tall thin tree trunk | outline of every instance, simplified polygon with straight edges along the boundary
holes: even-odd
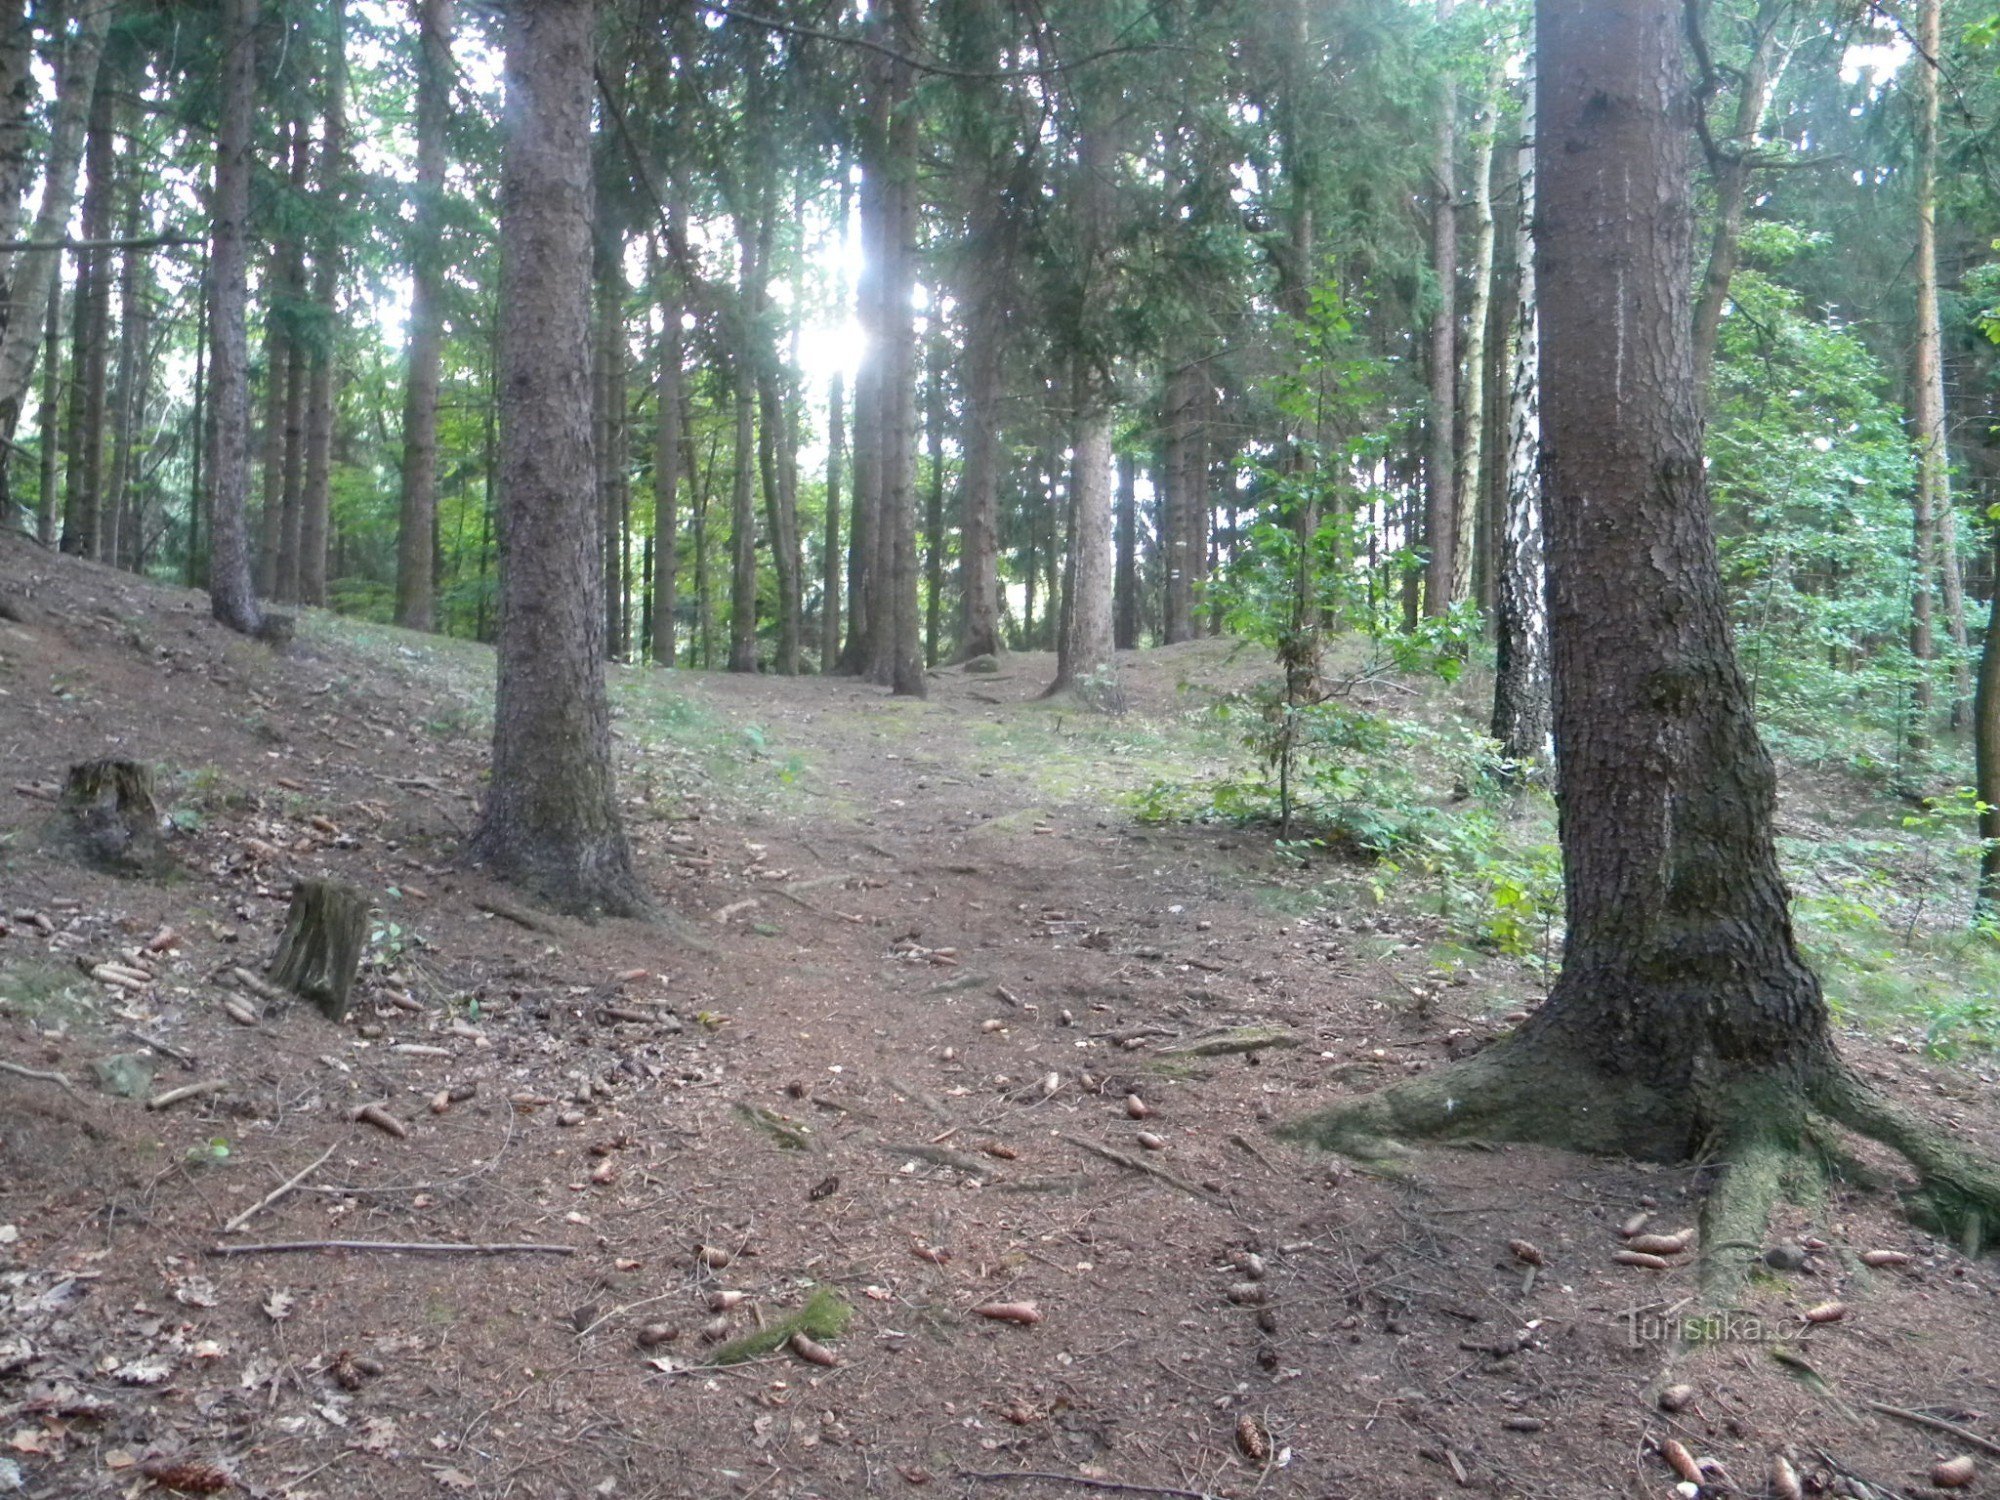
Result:
[[[70,397],[68,470],[63,551],[101,560],[107,517],[102,491],[110,300],[109,251],[89,248],[78,253],[73,320],[73,384]],[[101,66],[87,122],[81,226],[86,242],[109,238],[113,216],[116,69],[108,59]]]
[[[274,596],[293,603],[298,599],[299,552],[302,530],[307,389],[309,378],[309,354],[295,321],[293,335],[288,340],[284,401],[284,449],[279,540]],[[304,203],[306,195],[310,161],[306,126],[302,110],[291,122],[289,183],[294,203]],[[302,232],[291,232],[286,249],[286,293],[293,302],[295,319],[306,299],[305,244]]]
[[[822,559],[822,603],[820,619],[819,661],[821,674],[831,674],[837,669],[842,625],[842,492],[842,473],[845,461],[845,372],[836,369],[830,379],[828,445],[825,475],[825,526]]]
[[[885,354],[885,387],[881,396],[883,425],[882,524],[876,555],[885,585],[872,676],[898,696],[925,697],[927,685],[923,663],[918,598],[919,575],[915,486],[917,337],[912,309],[918,207],[916,181],[919,169],[920,121],[912,67],[899,59],[891,65],[892,112],[885,149],[888,201],[885,222],[889,248],[882,298],[889,337]],[[921,51],[921,0],[892,0],[894,43],[904,57]]]
[[[102,509],[105,526],[103,556],[112,566],[138,568],[142,551],[133,513],[133,459],[136,428],[142,417],[143,398],[140,389],[141,353],[151,336],[145,301],[144,252],[128,249],[122,254],[118,283],[118,356],[110,409],[112,464]],[[121,233],[127,240],[137,238],[141,217],[143,186],[135,176],[124,184],[126,200],[121,218]]]
[[[346,86],[347,78],[345,0],[329,0],[325,118],[318,176],[318,192],[322,225],[316,246],[312,295],[320,329],[310,351],[307,400],[306,466],[299,549],[299,599],[304,605],[324,605],[327,600],[327,565],[331,504],[332,451],[336,416],[336,363],[338,352],[338,291],[342,266],[341,210],[346,198]]]
[[[731,614],[729,670],[740,674],[758,671],[756,525],[754,508],[757,453],[755,428],[758,352],[754,346],[759,289],[763,273],[758,254],[758,228],[748,216],[738,215],[740,270],[732,355],[734,374],[734,456],[731,498]]]
[[[1919,41],[1923,55],[1913,61],[1918,90],[1917,237],[1915,256],[1917,315],[1911,416],[1919,464],[1913,499],[1913,570],[1910,645],[1916,664],[1912,745],[1920,750],[1928,741],[1928,716],[1934,699],[1928,664],[1934,658],[1933,601],[1941,539],[1941,517],[1949,512],[1950,498],[1936,247],[1937,172],[1941,30],[1940,0],[1923,0]]]
[[[34,73],[34,35],[28,0],[6,0],[0,7],[0,240],[11,241],[19,236],[26,205],[26,195],[36,157],[33,147],[32,115],[37,89]],[[16,264],[15,254],[0,252],[0,293],[10,292]],[[7,319],[6,297],[0,295],[0,319]]]
[[[210,556],[209,583],[212,614],[225,626],[246,634],[257,634],[265,625],[253,585],[247,516],[250,481],[250,422],[247,319],[247,251],[253,120],[256,106],[255,33],[259,0],[222,0],[220,35],[222,59],[221,102],[211,206],[209,398],[213,436],[209,467]]]
[[[1508,761],[1516,765],[1547,765],[1552,749],[1552,712],[1540,462],[1540,323],[1534,228],[1536,193],[1536,83],[1531,44],[1518,172],[1519,210],[1514,234],[1518,267],[1504,503],[1495,571],[1497,660],[1491,733]]]
[[[1138,507],[1136,500],[1136,465],[1129,453],[1117,456],[1116,517],[1116,542],[1114,580],[1114,647],[1119,650],[1137,649],[1139,639]]]
[[[41,403],[39,413],[39,495],[38,538],[45,548],[57,545],[61,509],[58,424],[61,387],[61,337],[63,299],[59,285],[48,299],[44,320]]]
[[[78,172],[94,97],[100,62],[114,6],[102,4],[82,6],[76,31],[67,38],[56,73],[55,105],[49,133],[43,191],[29,239],[39,244],[64,239],[74,207]],[[7,321],[0,335],[0,438],[12,439],[25,401],[49,301],[60,280],[60,250],[23,251],[15,261],[9,295],[2,303]],[[12,450],[0,444],[0,509],[5,507],[7,462]]]
[[[927,479],[924,531],[925,587],[924,662],[929,667],[938,662],[945,570],[944,502],[945,474],[943,441],[947,406],[944,370],[944,340],[935,330],[929,342],[925,408]]]
[[[655,264],[653,280],[662,304],[662,333],[657,350],[654,467],[654,601],[651,648],[653,662],[671,668],[675,663],[675,628],[678,605],[678,488],[682,443],[681,415],[683,350],[680,302],[663,284],[664,272]]]
[[[797,675],[801,666],[803,623],[802,564],[797,515],[796,460],[789,435],[791,425],[784,386],[785,380],[775,349],[766,343],[769,307],[768,280],[775,226],[771,195],[766,193],[759,231],[758,263],[762,269],[756,293],[758,314],[752,325],[757,343],[758,397],[760,418],[759,455],[768,530],[777,589],[778,639],[773,664],[779,675]]]
[[[426,631],[434,628],[432,536],[436,503],[437,427],[444,317],[443,206],[448,163],[446,135],[453,70],[451,43],[453,0],[414,0],[418,33],[417,147],[412,234],[412,286],[403,423],[403,460],[398,532],[396,621],[407,628]]]
[[[494,872],[565,908],[637,914],[647,905],[633,873],[616,797],[603,658],[603,576],[597,541],[590,404],[591,172],[593,0],[524,0],[507,10],[500,241],[500,497],[501,601],[492,775],[473,850]]]
[[[1735,270],[1752,169],[1749,154],[1788,54],[1780,45],[1780,22],[1794,0],[1761,0],[1752,22],[1753,40],[1750,58],[1742,73],[1733,123],[1713,162],[1716,205],[1708,259],[1694,317],[1694,355],[1699,397],[1706,411],[1722,317]]]
[[[1485,463],[1487,342],[1496,260],[1496,227],[1492,179],[1498,121],[1498,78],[1488,83],[1475,128],[1473,175],[1475,242],[1471,301],[1468,309],[1464,355],[1463,420],[1459,425],[1454,522],[1455,555],[1451,575],[1453,604],[1469,599],[1473,581],[1474,543],[1478,528]]]
[[[1002,270],[1007,231],[1005,217],[993,194],[983,192],[974,200],[968,242],[975,253],[967,257],[961,294],[966,309],[960,481],[960,608],[956,658],[963,659],[1000,654],[1004,646],[1000,629],[998,490],[1000,473],[1000,411],[1008,321],[1003,301]]]
[[[1430,320],[1430,385],[1427,418],[1425,545],[1428,553],[1423,592],[1423,613],[1431,618],[1445,615],[1455,594],[1453,569],[1457,554],[1455,525],[1457,492],[1454,482],[1457,324],[1456,91],[1447,70],[1442,74],[1432,165],[1431,264],[1437,300]],[[1441,30],[1452,21],[1456,0],[1436,0],[1436,14]]]

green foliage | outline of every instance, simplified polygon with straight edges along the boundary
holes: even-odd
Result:
[[[1723,321],[1707,447],[1724,577],[1732,595],[1743,665],[1773,745],[1796,759],[1878,773],[1899,765],[1912,686],[1920,669],[1941,675],[1942,663],[1917,664],[1907,646],[1910,580],[1910,498],[1915,462],[1884,370],[1855,332],[1830,318],[1808,317],[1801,295],[1761,269],[1745,268],[1732,283],[1733,312]],[[1763,225],[1746,235],[1746,253],[1767,265],[1780,266],[1812,246],[1813,238],[1779,225]]]
[[[716,1365],[735,1364],[773,1353],[784,1346],[795,1333],[802,1333],[817,1341],[824,1342],[839,1338],[847,1329],[853,1314],[853,1307],[831,1290],[822,1287],[815,1290],[805,1305],[796,1312],[768,1323],[763,1328],[720,1346],[709,1357],[709,1363]]]

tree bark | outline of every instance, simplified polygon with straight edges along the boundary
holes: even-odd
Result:
[[[1060,643],[1058,673],[1047,694],[1071,693],[1092,707],[1114,712],[1123,707],[1123,694],[1116,677],[1112,607],[1111,411],[1108,399],[1090,389],[1093,382],[1078,381],[1084,403],[1078,414],[1073,462],[1069,550],[1065,562],[1068,585]]]
[[[110,5],[83,5],[75,32],[68,36],[57,71],[55,100],[41,199],[29,238],[34,244],[60,241],[67,230],[75,201],[77,174],[112,10]],[[59,282],[60,250],[23,251],[14,263],[4,331],[0,333],[0,438],[12,438],[26,397],[49,300]],[[0,445],[0,501],[5,501],[8,449]]]
[[[38,424],[40,450],[39,457],[38,538],[44,547],[55,547],[58,541],[61,510],[58,425],[61,388],[61,331],[63,298],[58,286],[48,300],[44,320],[41,399]]]
[[[33,71],[34,39],[28,0],[7,0],[0,8],[0,240],[13,242],[20,234],[27,190],[34,164],[32,115],[37,89]],[[16,266],[14,254],[0,254],[0,291],[10,291]],[[0,320],[10,320],[6,297],[0,295]]]
[[[825,474],[825,526],[822,563],[819,659],[821,673],[830,675],[837,669],[842,625],[842,543],[841,539],[842,473],[845,461],[845,373],[837,369],[831,377],[829,391],[828,453]]]
[[[564,908],[637,914],[647,906],[633,871],[615,793],[603,656],[603,575],[597,543],[590,403],[591,155],[593,0],[524,0],[507,11],[501,205],[499,530],[501,563],[499,646],[492,775],[473,851],[497,874]]]
[[[1455,595],[1453,569],[1457,553],[1455,522],[1456,490],[1453,477],[1457,359],[1457,225],[1455,161],[1457,139],[1455,82],[1447,69],[1441,78],[1432,167],[1431,263],[1436,299],[1430,326],[1430,383],[1427,416],[1425,543],[1427,553],[1422,612],[1428,617],[1443,617]],[[1436,17],[1442,29],[1453,17],[1456,0],[1436,0]]]
[[[317,311],[320,335],[311,348],[308,370],[306,460],[299,552],[299,602],[320,607],[327,602],[327,558],[331,511],[332,448],[337,414],[335,369],[338,350],[338,291],[342,266],[341,212],[346,198],[346,84],[347,78],[345,0],[330,0],[325,117],[318,185],[322,226],[316,251],[312,297]]]
[[[437,425],[444,318],[443,208],[448,165],[446,140],[452,75],[452,0],[414,0],[418,33],[417,141],[411,264],[412,286],[403,423],[403,461],[398,533],[396,623],[426,632],[434,628],[432,534],[436,503]]]
[[[791,424],[785,382],[769,326],[771,307],[768,285],[774,226],[770,196],[767,192],[760,230],[759,265],[765,269],[757,289],[757,317],[753,323],[760,418],[759,459],[777,594],[779,635],[773,665],[779,675],[798,675],[802,659],[803,615],[802,564],[797,512],[796,454],[789,436]]]
[[[1531,47],[1525,114],[1518,166],[1519,209],[1515,238],[1518,273],[1515,314],[1515,341],[1508,397],[1508,447],[1503,510],[1495,572],[1497,660],[1491,733],[1506,759],[1516,767],[1549,765],[1552,749],[1551,692],[1540,467],[1540,326],[1534,221],[1536,212],[1535,85]]]
[[[79,252],[73,312],[73,383],[70,395],[68,478],[62,551],[101,561],[106,518],[103,491],[103,459],[107,385],[107,352],[110,319],[109,252],[95,249]],[[94,90],[87,122],[81,216],[83,237],[87,242],[108,239],[112,225],[114,182],[115,68],[109,59],[99,66],[100,86]]]
[[[656,264],[653,277],[662,303],[662,333],[657,350],[654,468],[654,599],[651,652],[654,663],[671,668],[675,663],[678,566],[678,487],[682,443],[681,420],[683,350],[680,301],[662,285],[663,274]]]
[[[998,505],[1001,403],[1009,322],[1005,294],[1013,245],[1011,221],[993,184],[983,184],[970,207],[968,235],[961,263],[960,294],[965,310],[960,492],[960,613],[956,657],[961,660],[1001,654]]]
[[[912,304],[916,266],[920,113],[911,66],[898,60],[891,68],[894,105],[886,147],[890,207],[885,219],[890,238],[890,275],[885,279],[884,300],[890,334],[883,404],[884,450],[882,497],[884,527],[878,554],[887,584],[875,676],[898,696],[925,697],[927,692],[920,628],[915,464],[916,436],[917,335]],[[893,0],[894,41],[904,57],[920,53],[922,0]]]
[[[247,253],[252,126],[256,103],[255,32],[259,0],[221,0],[221,105],[211,206],[209,402],[213,437],[209,465],[210,560],[209,587],[213,617],[229,628],[247,634],[258,634],[265,625],[253,585],[247,515],[250,480],[250,418],[247,326]]]
[[[757,456],[755,429],[757,390],[755,352],[752,345],[758,285],[762,274],[758,261],[755,228],[747,219],[738,219],[741,267],[732,364],[734,368],[734,461],[731,498],[731,606],[729,671],[754,674],[759,666],[757,639],[757,580],[754,497]]]
[[[1119,650],[1137,649],[1139,641],[1138,507],[1136,501],[1136,467],[1130,454],[1120,454],[1117,459],[1115,574],[1114,579],[1114,647]]]
[[[924,524],[925,613],[923,636],[923,658],[926,666],[934,666],[938,660],[945,573],[944,499],[945,473],[943,440],[948,403],[945,391],[944,359],[945,347],[942,337],[933,332],[928,345],[924,414],[926,441],[927,477]]]
[[[279,538],[274,593],[279,600],[295,603],[298,598],[299,554],[302,531],[307,392],[309,380],[309,351],[302,335],[307,294],[304,235],[293,230],[286,246],[285,294],[291,299],[292,332],[287,342],[287,361],[285,373],[283,455]],[[291,122],[289,186],[294,203],[305,202],[309,173],[308,138],[302,111]]]
[[[1477,534],[1485,465],[1487,340],[1495,270],[1497,236],[1492,180],[1498,122],[1498,81],[1489,82],[1475,128],[1473,183],[1475,236],[1471,300],[1467,315],[1464,355],[1463,420],[1459,423],[1454,520],[1455,553],[1451,577],[1453,604],[1464,603],[1470,596],[1474,573],[1474,541]]]

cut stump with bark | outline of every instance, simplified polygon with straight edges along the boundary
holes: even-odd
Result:
[[[170,863],[160,835],[160,817],[150,768],[134,761],[108,758],[70,766],[62,799],[75,845],[88,862],[113,872],[130,875],[159,875]]]
[[[336,881],[302,880],[294,885],[287,921],[271,971],[272,982],[311,1001],[331,1022],[340,1023],[345,1017],[365,938],[369,901],[364,891]]]

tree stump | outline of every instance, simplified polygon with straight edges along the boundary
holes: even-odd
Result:
[[[87,861],[117,873],[147,875],[160,873],[168,863],[160,835],[160,820],[150,769],[130,760],[108,758],[70,766],[62,799],[75,841]]]
[[[272,968],[272,982],[311,1001],[331,1022],[340,1023],[345,1017],[365,938],[369,901],[365,892],[335,881],[301,880],[294,885],[286,924]]]

